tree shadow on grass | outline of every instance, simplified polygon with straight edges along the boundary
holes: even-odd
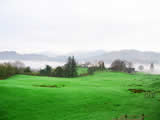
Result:
[[[0,107],[0,120],[8,120],[8,114],[7,110],[4,110],[4,109]]]

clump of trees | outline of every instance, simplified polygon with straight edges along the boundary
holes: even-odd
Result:
[[[10,64],[11,63],[3,63],[5,64],[0,64],[0,78],[3,79],[13,75],[17,73],[18,73],[18,69]]]
[[[40,75],[45,76],[51,76],[52,74],[52,67],[48,65],[47,64],[45,68],[40,70]]]
[[[24,63],[23,63],[19,61],[15,61],[17,62],[9,63],[10,62],[6,63],[1,63],[0,66],[0,79],[4,79],[17,74],[23,74],[32,73],[31,69],[29,68],[31,67],[25,67]]]
[[[25,69],[24,67],[24,73],[29,73],[27,74],[32,73],[32,71],[30,67],[26,67]]]
[[[131,73],[135,72],[135,68],[133,68],[133,66],[132,62],[127,61],[118,59],[114,61],[113,61],[110,68],[109,67],[110,70],[124,72]]]
[[[44,76],[48,76],[61,77],[76,77],[77,75],[77,64],[74,58],[75,57],[69,57],[67,63],[62,67],[58,66],[58,67],[54,69],[50,66],[48,65],[47,64],[45,68],[40,70],[40,75]]]
[[[124,72],[127,67],[126,62],[122,60],[116,59],[118,60],[113,61],[111,65],[111,68],[109,69],[116,71],[123,71]]]
[[[102,71],[106,70],[105,65],[103,61],[99,61],[97,65],[89,66],[88,69],[88,74],[94,74],[94,72],[98,71]]]

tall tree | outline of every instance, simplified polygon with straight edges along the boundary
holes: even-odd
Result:
[[[67,63],[65,65],[64,69],[64,73],[65,77],[76,77],[77,75],[77,64],[74,58],[75,57],[69,57]]]

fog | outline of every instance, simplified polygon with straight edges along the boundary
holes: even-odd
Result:
[[[66,63],[62,62],[48,61],[25,61],[21,60],[21,62],[22,62],[26,65],[24,66],[29,66],[33,69],[38,70],[45,67],[47,65],[49,65],[53,67],[54,68],[58,66],[62,66]],[[142,65],[144,66],[144,70],[139,72],[142,72],[152,74],[160,74],[160,64],[154,64],[154,69],[152,72],[150,69],[150,64],[134,64],[133,66],[137,72],[138,71],[139,71],[138,67],[140,66],[138,65]],[[16,62],[13,60],[0,60],[0,63],[9,62]],[[105,65],[107,68],[110,67],[111,64],[105,64]]]
[[[53,67],[54,68],[58,66],[61,66],[65,64],[62,62],[56,62],[52,61],[54,62],[48,61],[22,61],[21,59],[21,63],[22,62],[26,65],[24,66],[28,66],[32,68],[33,69],[38,69],[43,68],[46,66],[44,65],[49,65]],[[13,60],[0,60],[0,63],[9,62],[16,62]]]

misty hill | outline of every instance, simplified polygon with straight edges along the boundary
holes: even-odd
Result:
[[[102,60],[106,63],[111,63],[113,60],[118,59],[126,60],[131,61],[135,63],[140,63],[147,64],[152,62],[160,64],[160,53],[154,52],[144,52],[136,50],[122,50],[118,51],[106,52],[102,50],[99,50],[95,51],[82,51],[70,53],[63,55],[53,55],[51,51],[49,56],[49,54],[46,55],[42,54],[20,54],[14,51],[8,51],[0,52],[0,60],[23,60],[40,61],[50,61],[63,62],[67,60],[68,56],[75,56],[75,57],[78,62],[87,61],[95,61]]]
[[[20,54],[14,51],[2,51],[4,52],[0,52],[0,60],[24,60],[39,61],[57,61],[61,62],[66,59],[65,56],[55,57],[49,57],[44,55],[38,54]]]
[[[106,52],[103,50],[97,50],[93,51],[78,51],[69,53],[64,56],[73,56],[77,59],[81,61],[82,59],[82,61],[86,59],[87,60],[90,58],[94,58],[95,57],[104,55]]]
[[[67,58],[67,56],[71,56],[75,56],[75,57],[79,62],[86,61],[90,61],[94,62],[99,60],[103,60],[106,63],[111,63],[113,60],[118,59],[126,60],[131,61],[135,63],[139,63],[148,64],[152,62],[160,64],[160,53],[154,52],[144,52],[136,50],[123,50],[117,51],[107,52],[103,50],[98,50],[94,51],[80,51],[69,53],[62,56],[66,56],[65,58]],[[56,58],[58,58],[57,56]]]
[[[160,53],[152,52],[144,52],[136,50],[123,50],[119,51],[107,52],[102,55],[94,57],[91,57],[87,59],[89,60],[93,60],[91,61],[100,60],[104,60],[106,64],[107,63],[111,63],[113,60],[118,59],[126,60],[131,61],[135,63],[142,63],[147,64],[152,62],[157,63],[159,64],[160,62]]]

